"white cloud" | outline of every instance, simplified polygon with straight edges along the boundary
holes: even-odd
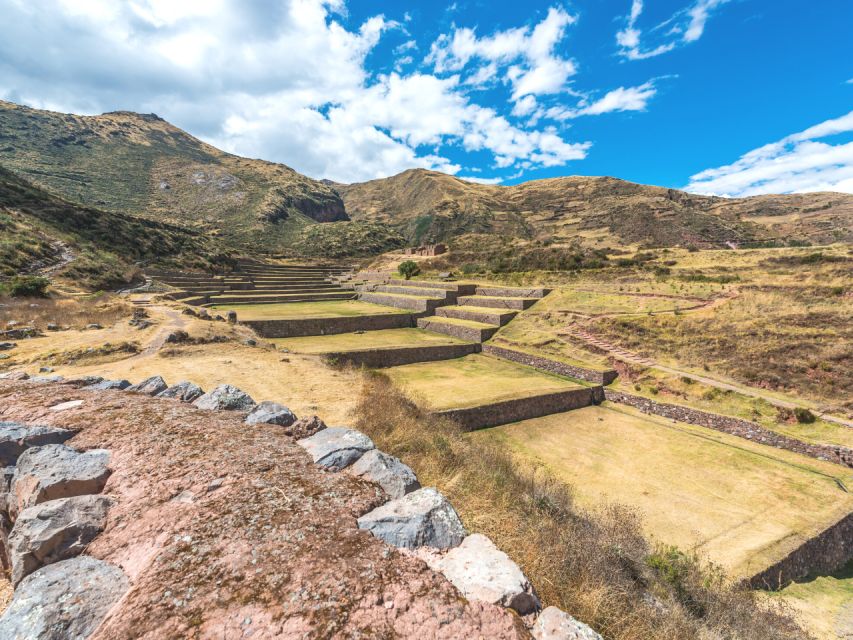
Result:
[[[532,27],[519,27],[496,32],[490,36],[478,37],[473,28],[455,28],[452,34],[443,34],[433,43],[427,60],[438,73],[459,72],[472,62],[485,62],[484,66],[478,67],[469,82],[475,85],[480,85],[496,77],[500,69],[504,70],[503,79],[512,85],[512,100],[517,101],[531,95],[555,94],[564,90],[567,80],[576,73],[576,65],[572,60],[555,54],[555,48],[564,36],[567,27],[578,19],[561,8],[552,7],[541,21]]]
[[[652,29],[653,37],[658,37],[661,41],[654,46],[642,46],[643,32],[636,26],[644,8],[643,0],[632,0],[630,12],[626,19],[626,27],[616,33],[616,41],[619,46],[619,54],[630,60],[640,60],[654,57],[673,50],[677,47],[697,41],[703,34],[708,20],[714,10],[731,0],[696,0],[690,5],[678,11],[667,20]],[[664,27],[669,27],[661,37],[656,35],[663,31]]]
[[[653,82],[650,81],[635,87],[620,87],[607,93],[602,98],[577,108],[552,107],[546,111],[545,115],[550,118],[558,120],[564,120],[586,115],[600,115],[606,113],[626,111],[644,111],[650,99],[656,95],[657,91]]]
[[[496,177],[494,178],[486,178],[466,176],[456,176],[461,180],[473,183],[487,185],[497,185],[503,183],[503,178]]]
[[[224,0],[130,0],[122,3],[111,0],[45,0],[36,4],[22,0],[0,0],[0,96],[35,106],[87,114],[118,109],[155,112],[204,139],[235,153],[283,162],[309,175],[350,182],[383,176],[417,166],[457,173],[461,165],[448,159],[450,148],[491,154],[496,166],[557,166],[585,157],[591,143],[565,141],[555,129],[535,130],[512,125],[500,111],[474,103],[455,69],[459,60],[483,59],[478,81],[486,84],[510,63],[519,69],[514,81],[519,100],[536,92],[559,90],[574,66],[552,54],[572,16],[554,8],[535,28],[510,31],[482,41],[472,33],[459,35],[459,44],[442,64],[445,71],[439,76],[416,72],[373,76],[366,66],[366,58],[389,29],[407,33],[398,22],[376,15],[351,30],[338,17],[347,15],[345,0],[283,0],[279,2]],[[418,44],[409,39],[398,47],[400,67]]]
[[[824,122],[749,152],[730,165],[706,170],[692,176],[685,190],[703,194],[739,197],[773,193],[796,193],[820,191],[835,191],[853,193],[853,141],[826,142],[819,139],[853,133],[853,110],[844,116]]]

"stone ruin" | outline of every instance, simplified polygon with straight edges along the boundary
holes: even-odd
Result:
[[[411,247],[404,250],[404,255],[413,255],[429,257],[433,257],[447,253],[447,246],[443,243],[436,243],[438,244],[423,245],[416,247]]]

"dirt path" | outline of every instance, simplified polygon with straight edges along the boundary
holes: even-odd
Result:
[[[720,380],[688,371],[664,365],[654,360],[629,351],[600,338],[580,328],[570,326],[564,328],[559,335],[575,338],[604,351],[615,358],[625,362],[659,370],[674,375],[685,377],[710,386],[763,400],[774,406],[784,408],[793,409],[803,404],[778,398],[754,388],[741,385],[733,382]],[[848,427],[853,428],[853,421],[840,417],[824,413],[817,413],[821,419]]]
[[[642,293],[624,294],[620,291],[620,295],[661,299],[682,300],[686,302],[696,302],[693,306],[677,307],[652,311],[628,312],[608,312],[596,314],[588,314],[572,312],[576,315],[592,319],[605,318],[631,317],[657,315],[678,314],[716,308],[738,297],[739,291],[735,289],[710,299]],[[581,290],[592,292],[592,290]]]
[[[59,256],[58,262],[43,266],[38,264],[34,265],[31,270],[39,275],[46,277],[50,277],[72,262],[76,256],[64,242],[57,240],[51,244],[56,250]]]

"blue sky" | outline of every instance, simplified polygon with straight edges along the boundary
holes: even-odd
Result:
[[[236,153],[283,162],[311,176],[350,182],[386,176],[411,167],[433,168],[474,180],[503,184],[563,175],[610,175],[639,182],[725,195],[834,189],[853,193],[853,2],[774,0],[635,0],[395,2],[372,0],[183,0],[42,0],[0,0],[0,97],[38,107],[82,113],[124,109],[156,113],[205,140]]]

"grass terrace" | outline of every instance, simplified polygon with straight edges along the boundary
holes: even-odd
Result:
[[[269,340],[281,348],[285,348],[294,353],[317,354],[334,352],[403,347],[435,346],[440,345],[465,344],[465,341],[449,336],[413,328],[404,328],[339,334],[323,336],[313,336],[275,339]]]
[[[387,375],[411,398],[431,410],[472,407],[515,398],[568,390],[583,385],[563,377],[542,373],[532,368],[480,354],[475,354],[448,361],[420,363],[395,367],[386,370]]]
[[[407,312],[401,309],[354,300],[334,300],[328,301],[263,304],[232,304],[214,305],[209,308],[221,313],[231,310],[236,312],[239,320],[266,320],[312,318],[345,317],[399,313]]]
[[[647,533],[662,542],[697,551],[731,571],[733,575],[753,575],[853,510],[853,496],[840,486],[853,487],[853,472],[834,465],[698,427],[644,415],[630,408],[607,404],[502,426],[475,433],[472,437],[489,439],[509,449],[531,469],[540,468],[573,486],[580,504],[591,506],[605,502],[627,503],[640,509]]]

